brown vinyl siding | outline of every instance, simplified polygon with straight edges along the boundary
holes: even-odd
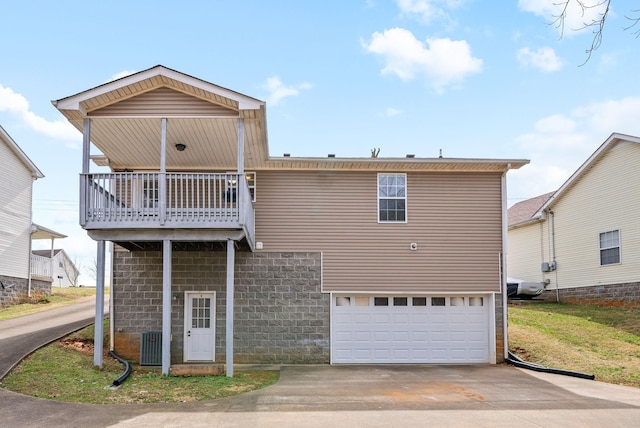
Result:
[[[323,291],[471,292],[499,292],[499,254],[501,250],[501,173],[407,173],[407,223],[377,223],[377,172],[348,172],[260,171],[257,182],[259,190],[256,204],[256,241],[263,242],[263,251],[321,251],[323,255]],[[410,250],[410,243],[418,243],[417,251]]]
[[[209,116],[238,117],[238,112],[234,110],[191,96],[169,88],[163,87],[146,92],[141,94],[107,106],[103,108],[90,112],[89,116],[95,117],[106,116],[125,116],[129,117],[134,116]]]

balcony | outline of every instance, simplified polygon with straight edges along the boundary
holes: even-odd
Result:
[[[103,174],[89,173],[80,175],[80,224],[85,230],[128,229],[209,229],[242,230],[252,249],[254,240],[254,212],[251,194],[245,174],[153,172],[120,172]]]

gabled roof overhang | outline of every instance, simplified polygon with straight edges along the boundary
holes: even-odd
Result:
[[[154,170],[159,168],[160,160],[161,119],[167,118],[167,168],[174,170],[236,169],[238,156],[238,119],[243,119],[245,132],[244,147],[245,167],[256,167],[262,165],[268,157],[268,146],[265,102],[159,65],[148,69],[52,102],[52,104],[82,133],[85,119],[91,119],[91,141],[101,153],[95,154],[103,165],[107,165],[113,170]],[[184,144],[188,149],[179,153],[173,148],[177,144]]]
[[[612,133],[607,139],[565,182],[538,210],[533,217],[542,216],[547,211],[575,185],[579,182],[581,178],[587,174],[614,146],[621,142],[640,143],[640,137],[637,137],[619,133]]]
[[[35,179],[42,178],[45,176],[44,175],[23,151],[1,125],[0,128],[0,139],[3,140],[8,147],[20,160],[30,172],[32,177]]]

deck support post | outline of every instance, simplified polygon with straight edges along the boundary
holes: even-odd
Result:
[[[103,349],[104,327],[104,309],[105,275],[105,241],[101,240],[97,242],[96,276],[96,290],[95,313],[94,336],[94,367],[102,368],[103,364]]]
[[[163,239],[163,276],[162,299],[162,375],[169,375],[171,355],[170,351],[171,347],[171,302],[172,298],[171,293],[171,271],[172,252],[171,239]]]
[[[226,287],[226,377],[233,377],[234,373],[233,360],[234,318],[234,275],[235,253],[235,241],[231,239],[227,240],[227,264]]]

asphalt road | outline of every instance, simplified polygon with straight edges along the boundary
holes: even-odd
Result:
[[[24,358],[41,347],[88,325],[93,324],[95,317],[95,298],[91,298],[85,301],[75,304],[44,311],[7,320],[0,321],[0,380],[6,376],[10,370]],[[108,313],[108,300],[105,300],[105,313]]]

